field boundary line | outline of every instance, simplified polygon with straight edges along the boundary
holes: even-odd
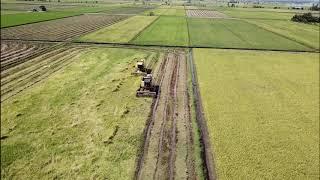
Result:
[[[160,16],[156,16],[158,17],[150,23],[137,33],[132,39],[128,41],[128,43],[132,42],[138,38],[143,31],[144,31],[153,24],[157,21],[159,21],[157,20],[161,17]]]
[[[269,29],[263,27],[254,23],[244,20],[241,20],[249,24],[251,24],[259,28],[267,31],[282,37],[286,39],[290,40],[304,46],[312,49],[320,51],[319,50],[319,49],[313,47],[303,42],[298,40],[285,35],[280,33],[278,33]]]
[[[193,50],[189,48],[189,64],[191,72],[192,86],[193,91],[194,101],[196,112],[196,121],[199,127],[200,131],[200,142],[201,140],[203,146],[202,155],[204,159],[205,167],[206,172],[205,170],[206,179],[210,180],[214,180],[218,179],[217,176],[215,168],[215,164],[212,151],[212,147],[210,141],[207,124],[204,113],[199,87],[196,68],[193,59]]]
[[[185,17],[187,25],[188,37],[188,46],[190,47],[192,45],[191,42],[191,38],[189,26],[189,22],[187,21],[189,21],[187,16]]]
[[[173,45],[161,45],[151,44],[147,45],[145,44],[125,43],[119,43],[103,42],[99,42],[85,41],[87,42],[81,41],[75,41],[69,42],[71,41],[53,40],[38,40],[18,39],[0,39],[2,40],[6,40],[15,41],[15,40],[31,42],[46,42],[57,43],[62,42],[66,43],[66,42],[70,43],[74,45],[78,44],[89,45],[103,45],[116,48],[117,47],[134,47],[138,48],[145,47],[166,48],[185,48],[183,49],[190,48],[196,48],[203,49],[201,48],[211,49],[215,49],[236,50],[243,50],[260,51],[281,52],[299,52],[304,53],[302,52],[309,53],[319,53],[319,50],[314,49],[310,50],[293,50],[277,49],[273,49],[253,48],[245,48],[225,47],[219,47],[195,45],[193,46]]]

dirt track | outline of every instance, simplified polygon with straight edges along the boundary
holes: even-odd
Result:
[[[143,153],[137,170],[136,179],[173,179],[177,178],[181,179],[194,179],[195,176],[193,160],[193,142],[191,126],[187,85],[187,71],[186,58],[184,52],[178,52],[174,53],[169,53],[163,63],[155,70],[157,83],[161,84],[160,94],[154,105],[150,123],[147,127],[146,136]]]

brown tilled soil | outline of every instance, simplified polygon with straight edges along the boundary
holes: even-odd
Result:
[[[210,18],[228,18],[228,16],[224,14],[217,11],[206,10],[200,9],[195,9],[191,10],[187,10],[186,13],[188,17],[193,17]]]
[[[53,41],[57,40],[62,41],[68,41],[83,34],[89,33],[105,26],[111,25],[124,19],[130,16],[108,15],[94,14],[96,15],[84,15],[66,18],[55,20],[25,25],[14,27],[1,29],[1,39],[10,39],[33,40],[49,40]]]
[[[195,177],[193,153],[192,152],[193,142],[189,106],[187,84],[187,72],[186,57],[184,52],[177,51],[168,53],[167,57],[161,62],[155,71],[156,80],[160,85],[160,94],[155,101],[149,125],[145,128],[147,128],[144,147],[142,157],[137,167],[137,179],[194,179]]]

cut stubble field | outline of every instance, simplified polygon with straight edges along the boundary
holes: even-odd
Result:
[[[83,47],[80,53],[67,61],[73,61],[58,73],[53,74],[45,81],[39,83],[1,104],[1,179],[8,179],[18,177],[24,179],[50,179],[55,178],[72,179],[80,176],[87,179],[93,178],[102,179],[131,179],[134,174],[136,160],[142,139],[142,134],[151,104],[151,99],[135,97],[135,92],[140,82],[140,77],[131,75],[136,58],[143,58],[156,53],[142,50],[106,48],[89,48]]]
[[[213,146],[216,168],[219,179],[319,179],[319,69],[319,53],[311,53],[269,52],[228,50],[195,49],[195,60],[197,68],[200,89],[211,140]]]

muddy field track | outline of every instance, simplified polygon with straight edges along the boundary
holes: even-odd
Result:
[[[198,9],[195,9],[191,10],[186,10],[186,14],[188,17],[192,17],[207,18],[228,18],[228,16],[224,14],[217,11],[208,10]]]
[[[193,150],[193,142],[187,86],[187,70],[185,54],[183,51],[179,52],[169,52],[165,58],[154,71],[156,83],[160,84],[160,92],[152,107],[152,112],[148,123],[145,130],[145,138],[143,152],[137,164],[136,176],[135,179],[194,179],[195,177]]]
[[[29,42],[11,41],[6,41],[2,40],[1,43],[1,54],[0,59],[1,67],[1,71],[7,70],[27,61],[33,57],[35,57],[41,54],[49,51],[55,47],[58,43],[33,43]]]
[[[85,34],[113,24],[129,17],[129,16],[112,15],[90,14],[91,15],[85,14],[86,15],[77,16],[55,20],[24,25],[13,27],[1,29],[1,39],[31,40],[36,40],[69,41],[83,34]]]
[[[4,101],[36,83],[45,79],[55,72],[71,63],[73,59],[79,55],[84,52],[82,47],[61,47],[31,59],[24,63],[22,63],[12,68],[5,70],[1,72],[1,102]]]

